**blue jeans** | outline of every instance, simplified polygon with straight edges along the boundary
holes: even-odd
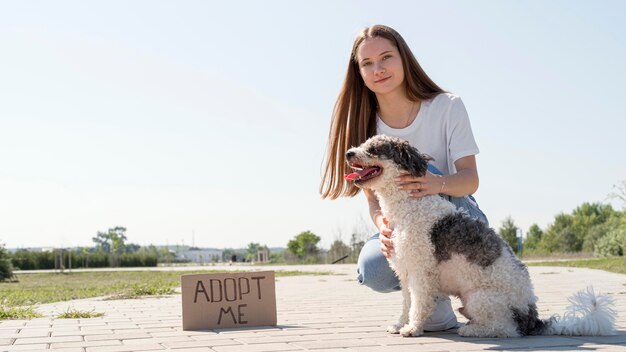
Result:
[[[379,234],[374,234],[364,245],[360,253],[358,260],[357,272],[358,276],[357,279],[359,283],[368,287],[378,292],[385,293],[400,290],[399,281],[380,249]],[[466,211],[470,216],[479,220],[488,225],[488,221],[485,215],[479,208],[475,200],[472,196],[458,197],[445,196],[443,197],[453,203],[457,208]],[[430,172],[437,174],[443,174],[436,168],[429,163],[428,168]]]

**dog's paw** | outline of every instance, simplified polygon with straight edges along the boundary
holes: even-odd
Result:
[[[470,325],[466,324],[458,329],[458,333],[460,336],[467,337],[474,337],[476,336],[474,331]]]
[[[400,334],[405,337],[409,337],[412,336],[414,337],[419,336],[423,334],[423,329],[419,329],[417,326],[407,325],[400,329]]]
[[[396,323],[398,324],[391,325],[387,327],[387,332],[392,334],[396,334],[400,333],[401,328],[405,325],[403,324]]]

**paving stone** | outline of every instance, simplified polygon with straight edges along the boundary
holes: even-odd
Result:
[[[262,333],[258,332],[253,332],[245,331],[247,332],[242,332],[238,334],[226,334],[222,333],[210,334],[204,334],[194,335],[191,337],[195,340],[209,340],[218,338],[221,339],[229,339],[252,338],[264,336],[268,336]]]
[[[135,325],[137,324],[119,323],[114,323],[110,324],[107,324],[107,327],[114,330],[120,330],[124,329],[126,330],[139,329],[139,326]]]
[[[104,340],[100,341],[84,341],[76,342],[54,343],[50,345],[50,349],[65,348],[82,348],[91,347],[114,346],[122,344],[120,340]]]
[[[139,339],[150,338],[152,336],[144,332],[135,332],[131,333],[122,333],[124,334],[118,333],[113,334],[97,335],[90,335],[84,336],[85,341],[91,341],[114,340],[118,340]]]
[[[46,337],[50,336],[50,329],[46,328],[43,329],[39,328],[26,328],[24,329],[20,329],[18,333],[16,334],[20,337]]]
[[[234,340],[226,339],[218,339],[214,340],[191,341],[183,342],[163,342],[162,344],[168,348],[177,349],[197,347],[210,347],[212,348],[218,346],[243,346],[244,344],[240,342]]]
[[[211,348],[217,352],[243,352],[241,351],[250,352],[262,352],[285,351],[293,351],[304,350],[297,346],[291,344],[283,343],[273,343],[271,344],[260,344],[240,346],[218,346]]]
[[[122,344],[140,344],[157,343],[162,344],[178,342],[196,342],[191,337],[185,336],[178,336],[174,337],[155,338],[153,337],[149,338],[131,339],[126,340],[122,340]]]
[[[112,334],[114,330],[108,329],[99,329],[97,330],[90,330],[68,331],[59,331],[61,332],[53,331],[50,335],[54,337],[59,336],[72,336],[81,335],[79,336],[99,335]]]
[[[334,348],[362,347],[369,346],[380,346],[376,343],[366,339],[345,339],[329,340],[323,339],[325,340],[310,341],[294,342],[293,344],[299,347],[306,349]]]
[[[239,338],[236,339],[247,344],[260,344],[277,343],[284,342],[286,343],[302,341],[317,341],[321,336],[309,335],[284,335],[280,336],[269,336],[261,337]],[[324,336],[324,339],[328,339],[328,336]]]
[[[86,352],[135,352],[144,351],[161,350],[166,349],[162,345],[153,343],[152,344],[138,345],[120,345],[116,346],[94,347],[90,347],[86,348]]]
[[[421,344],[414,343],[409,345],[380,346],[370,347],[362,347],[348,348],[341,350],[344,352],[409,352],[438,352],[449,351],[442,349],[437,345]],[[314,350],[317,352],[319,350]]]
[[[80,329],[82,331],[99,330],[106,329],[110,329],[108,325],[106,323],[102,322],[103,323],[93,324],[84,324],[86,323],[81,324]]]
[[[626,346],[623,344],[610,345],[590,344],[586,344],[582,346],[589,351],[615,352],[619,351],[622,352],[626,350]]]
[[[87,299],[71,303],[73,307],[107,313],[104,317],[89,319],[51,319],[53,313],[67,309],[68,302],[42,305],[37,309],[48,317],[24,321],[0,321],[0,350],[40,350],[48,348],[57,351],[79,350],[83,352],[161,350],[230,352],[315,351],[319,352],[350,351],[372,352],[509,350],[565,350],[626,351],[626,293],[626,275],[613,274],[595,270],[560,268],[529,268],[539,300],[538,307],[541,317],[546,318],[555,313],[562,314],[568,304],[567,297],[590,284],[604,292],[612,292],[619,315],[617,321],[622,331],[619,335],[608,337],[580,337],[546,336],[511,339],[486,339],[464,338],[452,331],[429,333],[417,338],[404,338],[386,333],[386,326],[396,321],[401,309],[401,296],[399,292],[380,294],[354,283],[355,265],[315,266],[350,275],[280,277],[276,284],[278,320],[277,327],[252,327],[241,329],[214,329],[203,331],[182,331],[181,294],[158,298],[106,301],[98,299]],[[27,344],[1,345],[14,339]],[[73,337],[81,340],[74,341],[53,340]],[[453,298],[453,308],[458,309],[460,302]],[[293,268],[288,270],[310,270],[314,267]],[[467,321],[462,317],[458,316],[460,323]]]
[[[191,337],[198,336],[215,336],[218,334],[214,332],[205,332],[183,331],[178,331],[174,330],[176,331],[154,332],[150,331],[146,331],[147,333],[156,338],[161,337],[187,336]]]
[[[265,333],[265,335],[270,336],[291,336],[296,335],[296,336],[300,335],[304,336],[309,335],[325,335],[329,334],[329,332],[318,329],[314,329],[307,328],[303,329],[290,329]]]
[[[71,342],[83,341],[83,336],[62,336],[60,337],[41,337],[17,338],[14,343],[16,345],[29,344],[44,343],[48,344],[52,343]]]
[[[48,345],[49,344],[29,344],[27,345],[18,345],[2,346],[0,347],[0,351],[39,351],[47,349]]]
[[[626,331],[620,331],[617,335],[611,336],[587,336],[581,337],[575,336],[571,336],[572,339],[582,340],[588,342],[599,344],[619,344],[626,345]]]

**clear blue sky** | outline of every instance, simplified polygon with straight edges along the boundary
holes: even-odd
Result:
[[[340,235],[346,242],[354,228],[364,231],[369,225],[364,197],[323,202],[317,193],[331,112],[345,72],[353,38],[362,27],[378,23],[391,25],[404,36],[427,73],[440,85],[464,99],[481,153],[477,156],[481,185],[476,197],[495,228],[509,215],[525,231],[534,222],[545,228],[559,212],[569,212],[584,202],[605,202],[614,185],[626,178],[626,103],[626,48],[625,1],[110,1],[0,1],[0,240],[9,247],[90,245],[95,233],[118,225],[127,227],[129,241],[141,244],[183,243],[211,247],[241,247],[252,241],[280,247],[301,231],[310,230],[321,236],[325,248]]]

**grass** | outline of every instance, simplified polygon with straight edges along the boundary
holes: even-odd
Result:
[[[114,295],[107,298],[107,300],[132,299],[140,298],[144,296],[159,296],[171,294],[175,293],[175,289],[171,285],[165,284],[160,284],[152,285],[145,283],[138,283],[133,285],[130,289],[120,293]]]
[[[73,309],[68,308],[68,310],[63,313],[59,314],[56,318],[63,319],[77,319],[82,318],[80,319],[89,318],[100,317],[104,316],[104,313],[101,313],[93,311],[81,311]]]
[[[8,307],[0,305],[0,320],[15,319],[29,319],[41,317],[41,314],[37,313],[32,306],[30,307]]]
[[[178,278],[170,275],[162,275],[158,272],[77,272],[69,274],[40,273],[36,274],[19,274],[19,283],[6,283],[0,284],[0,295],[3,299],[3,305],[10,307],[28,306],[39,304],[78,299],[127,293],[131,293],[134,285],[143,283],[150,286],[162,286],[175,287],[178,283]]]
[[[547,266],[570,267],[574,267],[596,269],[617,273],[626,274],[626,262],[624,257],[608,257],[606,258],[582,259],[577,260],[555,261],[547,261],[526,263],[530,266]]]
[[[15,312],[14,316],[23,316],[16,313],[16,309],[27,309],[19,307],[31,307],[36,304],[40,304],[103,296],[110,296],[114,299],[138,298],[149,295],[161,295],[174,293],[176,288],[180,286],[180,276],[188,274],[201,274],[223,272],[215,270],[205,270],[201,271],[111,271],[77,272],[61,274],[47,273],[19,274],[19,282],[0,282],[0,319],[8,319],[1,314],[12,315],[5,312]],[[303,275],[326,275],[331,273],[326,272],[276,271],[276,277]]]

